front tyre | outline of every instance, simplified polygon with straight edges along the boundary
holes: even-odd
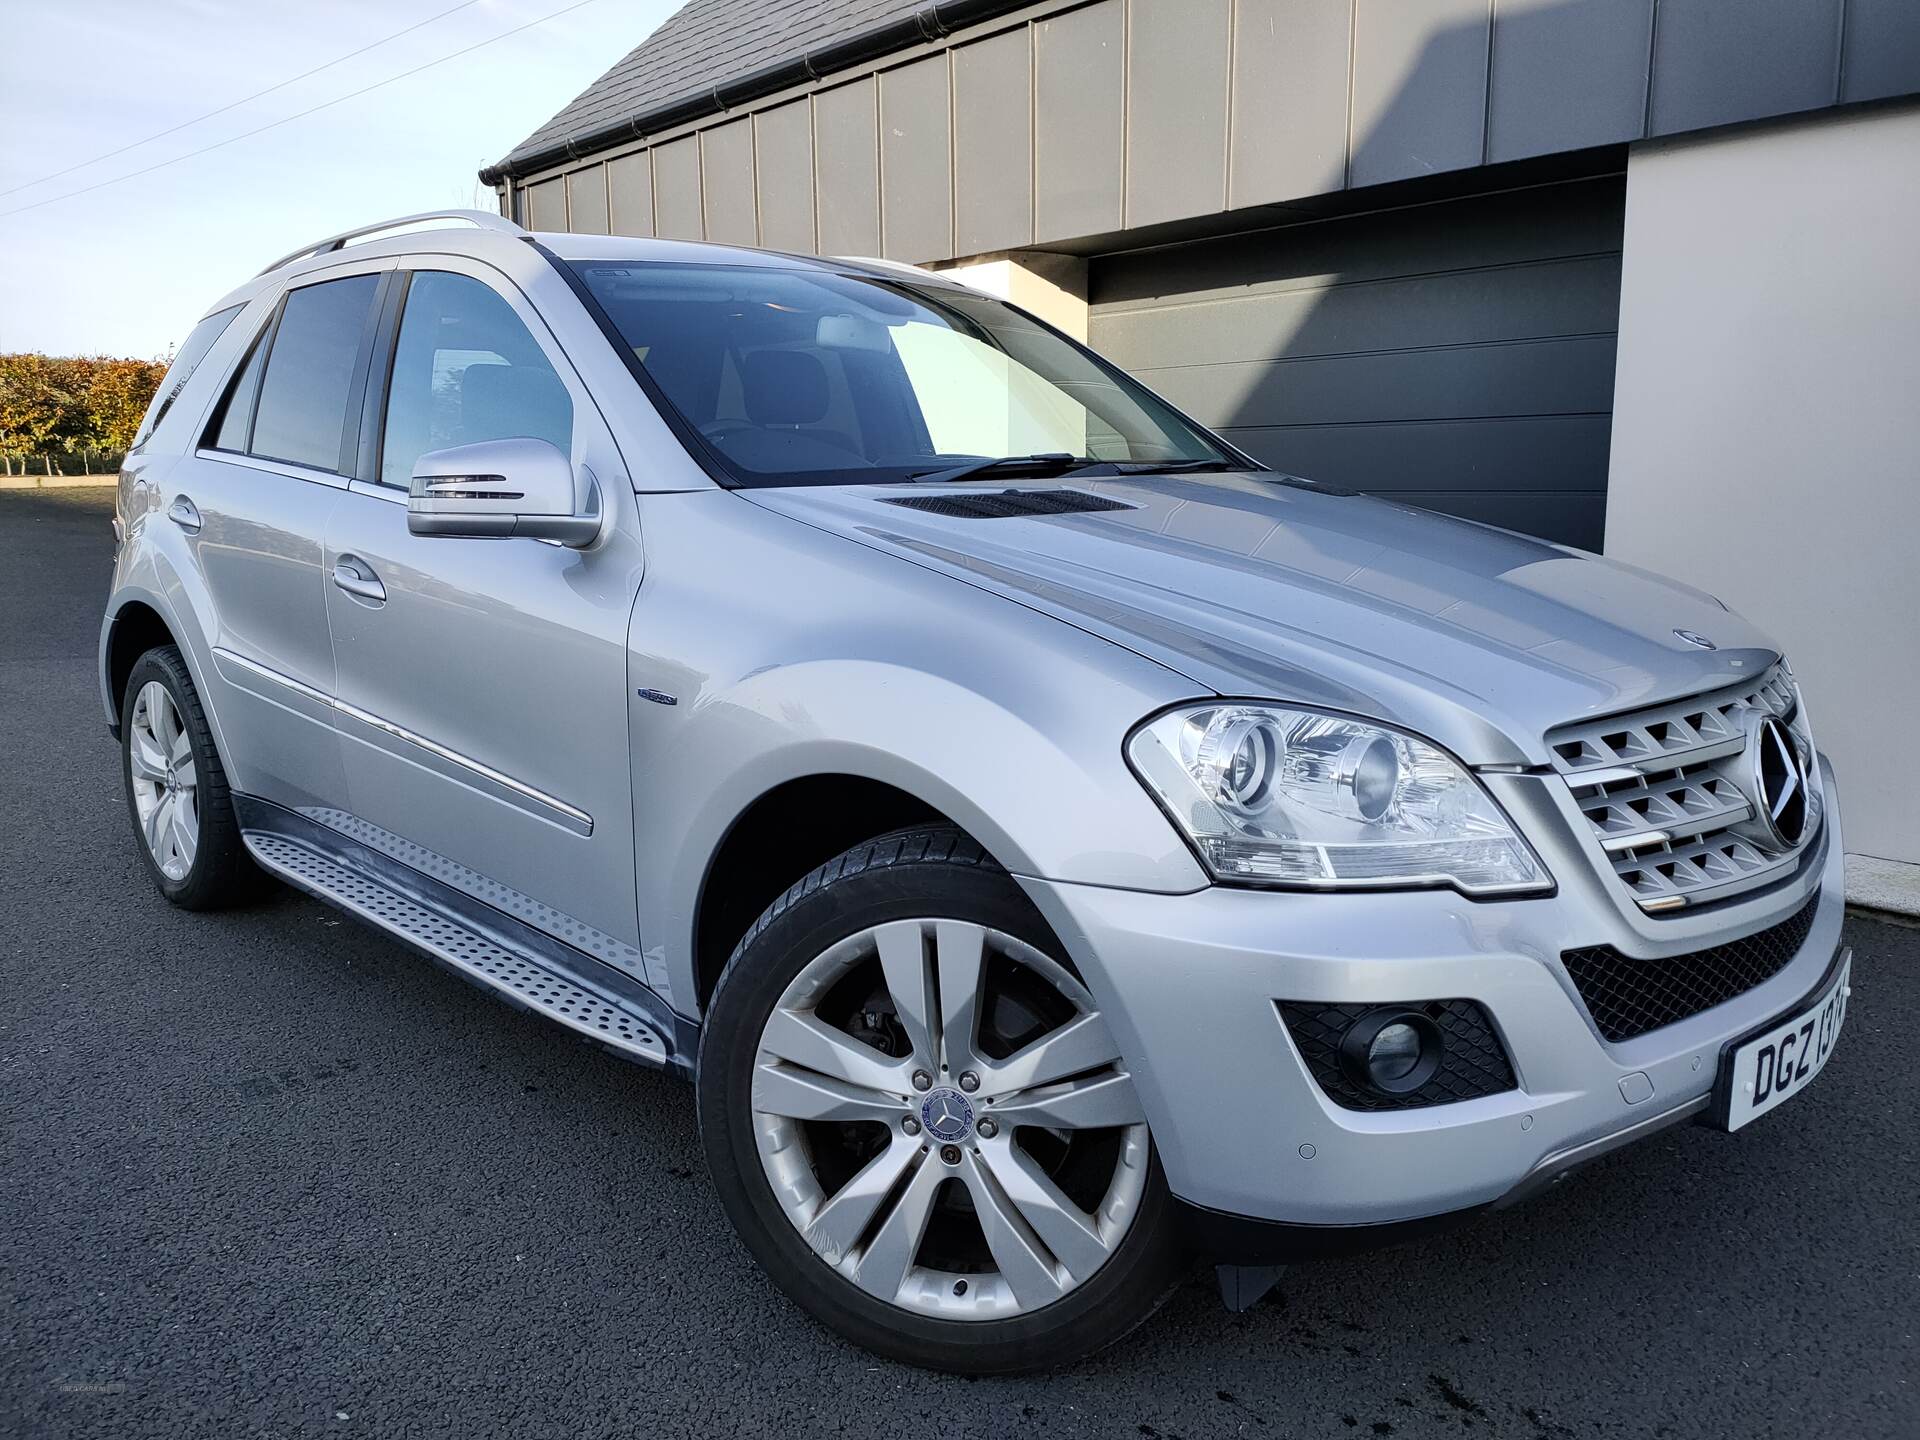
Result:
[[[128,807],[144,861],[158,889],[172,904],[194,910],[218,908],[252,896],[261,876],[246,854],[225,777],[199,697],[178,648],[167,645],[145,652],[132,667],[122,702],[121,735]]]
[[[716,1187],[741,1237],[778,1286],[819,1320],[870,1350],[914,1364],[964,1373],[1001,1373],[1060,1365],[1113,1342],[1149,1316],[1182,1275],[1183,1259],[1139,1098],[1097,1006],[1022,890],[959,831],[930,826],[859,845],[794,885],[752,926],[722,973],[704,1028],[698,1073],[700,1129]]]

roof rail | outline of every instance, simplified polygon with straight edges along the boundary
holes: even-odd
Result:
[[[521,226],[506,217],[490,212],[471,209],[447,209],[429,211],[386,220],[344,231],[320,241],[300,247],[261,270],[255,278],[269,274],[295,261],[321,254],[339,250],[351,242],[384,232],[423,222],[441,220],[464,222],[479,227],[521,236],[527,233]]]

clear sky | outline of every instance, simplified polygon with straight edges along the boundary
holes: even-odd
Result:
[[[495,208],[496,200],[475,178],[630,50],[677,8],[678,0],[593,0],[563,15],[578,0],[480,0],[310,78],[47,183],[14,188],[199,116],[454,7],[459,0],[325,0],[297,5],[271,0],[0,0],[0,192],[0,259],[0,349],[151,357],[178,343],[212,301],[300,243],[389,216],[445,206]],[[556,18],[366,94],[196,157],[68,199],[55,198],[229,138],[513,29],[545,14]]]

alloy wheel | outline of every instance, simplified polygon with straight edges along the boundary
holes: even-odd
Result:
[[[814,1252],[867,1293],[894,1306],[948,1320],[996,1320],[1037,1310],[1086,1282],[1111,1258],[1139,1211],[1148,1173],[1150,1137],[1134,1087],[1090,993],[1065,967],[1014,936],[971,922],[931,918],[893,921],[858,932],[809,962],[786,988],[764,1025],[754,1063],[751,1101],[756,1144],[779,1207]]]
[[[190,738],[172,694],[163,683],[149,680],[138,693],[132,715],[128,747],[131,783],[140,832],[157,867],[168,880],[180,883],[192,870],[200,836],[197,775]]]

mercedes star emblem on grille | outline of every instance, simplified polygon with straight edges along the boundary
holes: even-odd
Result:
[[[1781,846],[1795,848],[1806,836],[1809,817],[1807,765],[1786,726],[1776,718],[1767,715],[1750,731],[1749,750],[1754,798],[1760,819]]]

